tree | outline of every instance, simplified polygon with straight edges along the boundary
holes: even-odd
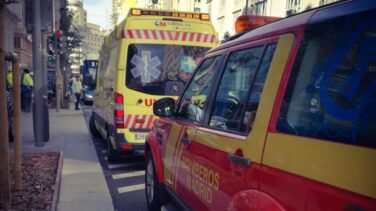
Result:
[[[79,28],[72,24],[74,15],[72,11],[70,11],[66,6],[60,9],[61,20],[60,18],[60,29],[66,37],[67,38],[66,51],[62,54],[61,55],[61,65],[64,66],[70,65],[71,62],[69,56],[73,51],[73,50],[81,45],[83,37],[80,33]],[[66,0],[64,5],[68,5]]]

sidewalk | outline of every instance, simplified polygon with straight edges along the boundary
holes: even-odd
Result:
[[[32,113],[21,113],[21,119],[23,152],[31,150],[44,151],[63,151],[64,156],[62,173],[60,195],[58,205],[58,211],[69,211],[78,210],[82,211],[91,210],[110,211],[114,210],[112,200],[99,162],[87,127],[85,121],[82,110],[78,111],[73,110],[71,104],[70,109],[61,109],[57,114],[56,109],[49,109],[50,137],[49,141],[44,143],[44,147],[35,147],[32,119]]]

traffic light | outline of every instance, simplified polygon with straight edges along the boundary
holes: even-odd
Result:
[[[51,35],[48,35],[47,40],[47,68],[50,69],[51,69],[55,67],[55,37],[52,33]]]
[[[65,51],[67,46],[67,37],[63,36],[59,37],[58,36],[57,43],[57,48],[61,53]]]

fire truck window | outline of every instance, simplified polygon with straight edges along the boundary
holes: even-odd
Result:
[[[181,98],[180,103],[178,110],[178,115],[180,118],[195,122],[200,122],[203,117],[203,113],[202,111],[204,106],[207,101],[206,100],[210,89],[213,83],[213,78],[218,68],[220,61],[220,57],[215,57],[209,58],[202,62],[200,66],[196,71],[191,82],[189,84],[187,88]]]
[[[296,58],[283,100],[276,129],[280,132],[319,139],[361,146],[376,148],[376,29],[376,23],[368,20],[376,20],[375,10],[352,15],[342,16],[329,21],[325,20],[309,25],[306,32]]]
[[[225,130],[234,131],[242,133],[248,132],[251,127],[252,122],[256,113],[262,90],[273,54],[274,53],[275,45],[271,45],[267,47],[263,57],[264,46],[260,46],[235,52],[231,54],[227,62],[226,66],[218,91],[210,119],[209,126]]]

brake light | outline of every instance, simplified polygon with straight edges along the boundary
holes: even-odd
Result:
[[[119,148],[126,150],[132,150],[133,148],[131,144],[123,144],[119,146],[121,147]]]
[[[114,121],[116,128],[123,128],[125,127],[124,122],[124,102],[123,95],[118,93],[114,93]]]

